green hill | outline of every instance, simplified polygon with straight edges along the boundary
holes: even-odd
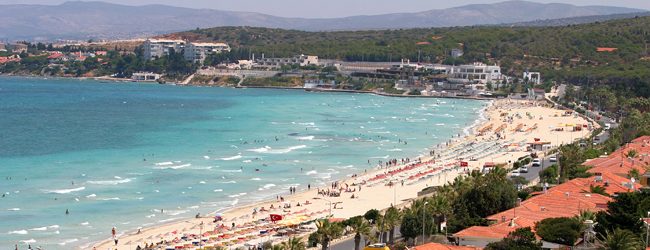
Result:
[[[646,45],[650,38],[650,16],[642,17],[619,19],[604,22],[556,27],[484,27],[480,26],[421,29],[318,32],[247,27],[223,27],[195,30],[171,34],[163,37],[170,38],[183,38],[192,41],[229,43],[234,49],[233,55],[223,55],[230,59],[245,59],[254,53],[258,58],[263,53],[268,57],[285,57],[297,54],[317,55],[323,59],[335,59],[349,61],[398,61],[403,58],[418,62],[418,53],[421,62],[439,63],[444,61],[451,49],[462,48],[465,54],[462,58],[465,63],[478,62],[501,64],[506,73],[519,76],[524,70],[541,71],[544,79],[572,82],[586,81],[588,74],[590,79],[605,83],[622,80],[626,82],[650,78],[650,66]],[[597,47],[618,48],[613,51],[598,52]]]

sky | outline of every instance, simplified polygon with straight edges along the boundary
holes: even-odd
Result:
[[[100,0],[104,2],[135,6],[151,4],[161,4],[181,7],[196,8],[204,8],[231,11],[239,11],[254,12],[284,17],[321,18],[333,18],[360,15],[372,15],[394,13],[417,12],[435,9],[442,9],[472,4],[479,4],[503,2],[504,0],[413,0],[181,0]],[[546,3],[565,3],[579,6],[596,5],[636,8],[650,10],[650,0],[624,0],[620,1],[602,0],[531,0],[531,2]],[[65,0],[0,0],[0,4],[34,4],[57,5],[67,1]]]

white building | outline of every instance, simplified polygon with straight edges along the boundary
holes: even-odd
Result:
[[[162,76],[159,74],[148,72],[139,72],[137,73],[133,73],[132,76],[132,80],[137,81],[153,81],[157,80]]]
[[[185,48],[184,57],[188,61],[197,63],[201,63],[205,60],[206,56],[212,54],[213,52],[220,53],[224,51],[230,51],[229,45],[224,43],[188,43]]]
[[[500,66],[495,65],[491,66],[481,63],[475,63],[468,65],[462,65],[456,66],[453,72],[453,77],[448,79],[450,82],[463,83],[480,83],[484,84],[488,82],[493,82],[501,81],[504,77],[500,71]]]
[[[452,49],[451,52],[451,57],[455,59],[459,58],[459,57],[463,56],[464,53],[462,49]]]
[[[181,52],[185,48],[186,42],[182,40],[151,40],[149,39],[144,42],[144,59],[147,61],[162,57],[162,56],[170,54],[169,53],[172,48],[176,52]]]
[[[290,58],[261,58],[257,60],[257,66],[259,67],[278,68],[284,65],[291,65],[298,64],[301,66],[314,65],[318,65],[319,61],[318,60],[318,56],[301,55],[297,55]]]

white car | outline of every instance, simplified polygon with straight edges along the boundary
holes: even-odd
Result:
[[[522,166],[519,171],[521,172],[519,173],[528,173],[528,167],[526,166]]]
[[[532,162],[532,166],[534,167],[538,167],[541,166],[541,163],[539,159],[534,159]]]
[[[511,177],[516,177],[520,176],[520,172],[516,170],[515,170],[511,172]]]
[[[550,162],[557,162],[557,160],[556,156],[551,156],[549,159]]]

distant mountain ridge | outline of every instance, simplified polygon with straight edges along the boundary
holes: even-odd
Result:
[[[300,18],[286,18],[257,13],[184,8],[161,5],[129,6],[98,2],[84,2],[74,1],[56,5],[3,5],[0,9],[0,38],[18,37],[53,36],[63,37],[78,34],[97,34],[116,35],[124,33],[156,33],[222,26],[247,26],[290,29],[310,31],[408,28],[483,25],[506,23],[516,23],[537,20],[583,16],[606,15],[636,12],[644,12],[648,10],[605,6],[577,6],[566,4],[542,4],[523,1],[510,1],[492,4],[476,4],[437,10],[432,10],[414,13],[402,13],[378,15],[312,19]]]

